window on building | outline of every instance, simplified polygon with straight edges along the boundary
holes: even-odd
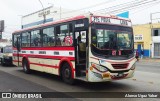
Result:
[[[22,47],[30,47],[30,33],[28,32],[24,32],[26,33],[22,33],[21,37],[22,36],[21,42],[22,40]]]
[[[41,39],[40,30],[34,30],[36,31],[31,31],[31,46],[34,47],[40,47],[41,45]]]
[[[152,31],[153,34],[151,35],[156,36],[160,36],[160,29],[153,29],[153,33]]]
[[[59,46],[71,46],[73,43],[73,39],[72,26],[70,23],[68,27],[68,25],[64,25],[58,26],[56,28],[56,45]]]
[[[158,36],[158,30],[154,30],[154,36]]]
[[[55,46],[55,38],[54,31],[54,27],[50,27],[50,28],[43,29],[43,36],[42,34],[43,38],[43,46]]]

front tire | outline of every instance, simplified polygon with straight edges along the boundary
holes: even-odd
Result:
[[[62,67],[62,73],[61,71],[62,74],[61,75],[64,82],[68,84],[74,84],[74,79],[72,77],[72,71],[70,65],[67,63],[65,63]]]
[[[28,61],[26,59],[24,60],[23,61],[23,71],[28,74],[30,73],[30,70]]]

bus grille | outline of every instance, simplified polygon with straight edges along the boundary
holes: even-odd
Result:
[[[128,67],[128,63],[126,64],[112,64],[113,68],[116,69],[124,69]]]

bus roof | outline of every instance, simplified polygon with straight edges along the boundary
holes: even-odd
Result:
[[[87,15],[98,17],[106,17],[116,19],[122,20],[121,19],[128,21],[132,21],[130,19],[126,18],[119,17],[114,15],[104,14],[97,14],[89,13],[91,14],[81,15],[74,17],[70,18],[57,21],[51,22],[44,24],[39,25],[32,27],[19,30],[13,32],[13,33],[17,33],[22,32],[27,30],[31,30],[37,28],[43,27],[55,24],[57,24],[70,21],[82,19],[90,17]]]
[[[44,24],[39,25],[32,27],[19,30],[18,30],[12,33],[16,33],[24,31],[29,30],[36,28],[43,27],[51,25],[65,22],[70,21],[81,19],[86,18],[86,16],[80,15],[82,16],[78,16],[70,18],[57,21],[51,22]]]

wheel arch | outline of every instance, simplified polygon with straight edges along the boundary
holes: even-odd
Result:
[[[72,78],[74,78],[74,73],[75,69],[73,68],[73,64],[72,63],[69,59],[65,58],[61,59],[61,60],[59,64],[59,74],[61,77],[62,73],[62,68],[65,63],[68,63],[72,71]]]

